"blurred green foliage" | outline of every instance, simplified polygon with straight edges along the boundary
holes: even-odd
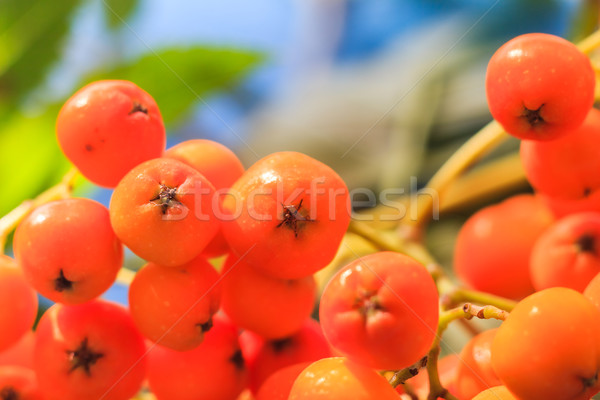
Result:
[[[4,215],[25,199],[33,197],[60,180],[69,167],[55,140],[54,128],[56,116],[65,98],[32,111],[26,104],[32,93],[41,87],[62,56],[62,51],[69,34],[73,17],[86,0],[0,0],[0,176],[2,199],[0,203],[0,216]],[[160,108],[168,129],[187,116],[194,105],[210,93],[230,89],[262,60],[262,55],[249,51],[203,47],[149,49],[135,59],[121,59],[82,78],[74,90],[96,79],[129,79],[153,95]],[[126,20],[134,14],[138,0],[103,0],[106,29],[115,30],[122,27]]]

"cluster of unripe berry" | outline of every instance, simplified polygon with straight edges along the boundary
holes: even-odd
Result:
[[[596,76],[589,59],[570,42],[550,35],[532,34],[513,39],[496,52],[489,64],[486,86],[491,113],[505,131],[522,139],[521,157],[536,195],[520,195],[478,212],[469,219],[458,236],[454,269],[481,306],[463,302],[455,285],[448,293],[444,278],[409,256],[383,247],[340,268],[320,293],[313,275],[333,261],[351,222],[349,190],[334,170],[305,154],[290,152],[273,153],[246,169],[231,150],[209,140],[190,140],[166,149],[165,131],[158,107],[150,95],[129,81],[99,81],[82,88],[67,101],[59,113],[56,127],[58,142],[65,155],[85,178],[100,186],[115,188],[108,208],[88,198],[55,198],[28,211],[16,228],[13,245],[15,257],[0,257],[0,400],[33,399],[127,399],[147,390],[160,400],[395,399],[422,396],[465,399],[587,399],[600,390],[600,182],[600,111],[593,108]],[[459,354],[437,360],[441,336],[451,320],[475,317],[504,319],[501,327],[475,335]],[[129,282],[129,308],[98,299],[117,280],[126,247],[147,262]],[[38,306],[38,293],[54,302],[31,333]],[[318,297],[318,321],[310,317]]]

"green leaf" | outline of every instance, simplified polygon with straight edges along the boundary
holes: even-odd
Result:
[[[15,99],[20,100],[31,89],[38,85],[45,76],[48,68],[57,58],[62,42],[68,31],[70,18],[80,1],[74,0],[49,1],[44,0],[0,0],[0,99]]]
[[[156,101],[167,124],[174,122],[183,117],[193,104],[199,101],[204,101],[206,95],[212,92],[230,89],[258,63],[263,58],[259,53],[229,49],[196,47],[187,49],[169,49],[145,54],[140,58],[106,71],[100,71],[91,75],[84,83],[102,79],[122,79],[132,81],[152,95]]]
[[[18,113],[12,113],[11,117],[0,125],[0,176],[2,199],[0,203],[0,216],[4,215],[14,208],[24,200],[34,197],[60,180],[69,167],[69,163],[62,154],[57,144],[54,129],[56,109],[43,115],[35,117],[28,117]]]
[[[131,16],[136,9],[138,5],[138,0],[103,0],[103,4],[105,11],[106,16],[109,27],[114,29],[118,27]]]

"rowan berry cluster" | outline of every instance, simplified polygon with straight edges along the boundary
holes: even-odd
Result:
[[[521,159],[535,194],[518,195],[478,211],[464,224],[457,238],[454,271],[464,287],[448,278],[421,244],[419,223],[384,231],[351,218],[350,190],[336,172],[316,159],[297,152],[280,152],[265,156],[246,170],[233,152],[221,144],[201,139],[186,141],[167,149],[165,130],[157,104],[148,93],[129,81],[97,81],[79,90],[62,106],[55,129],[60,147],[79,173],[96,185],[114,189],[109,208],[93,200],[70,196],[71,174],[55,188],[24,204],[0,226],[16,227],[13,243],[14,257],[0,256],[0,400],[33,399],[129,399],[150,394],[160,400],[445,399],[589,399],[600,390],[600,184],[600,167],[600,111],[593,108],[596,78],[590,59],[571,42],[546,34],[527,34],[505,43],[490,60],[486,84],[493,131],[521,137]],[[451,322],[473,318],[504,320],[500,327],[474,334],[460,353],[439,358],[444,331]],[[122,272],[125,246],[147,263],[129,281],[127,308],[99,298]],[[371,244],[372,251],[356,253],[345,241],[349,231]],[[32,330],[38,308],[38,293],[54,302]],[[314,274],[336,266],[327,284],[320,287]],[[351,262],[335,266],[344,246],[354,254]],[[318,318],[310,317],[318,303]]]

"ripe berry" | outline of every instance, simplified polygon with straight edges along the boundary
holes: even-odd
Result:
[[[532,281],[536,290],[559,286],[572,288],[582,293],[588,284],[600,271],[600,213],[593,213],[589,212],[570,215],[558,221],[542,234],[533,248],[530,266]]]
[[[67,157],[87,179],[99,185],[109,187],[115,187],[122,177],[133,167],[144,161],[161,156],[165,149],[166,135],[159,109],[151,96],[131,82],[115,80],[94,82],[82,88],[65,103],[58,116],[56,127],[57,137],[60,147]]]
[[[100,300],[95,300],[84,304],[71,306],[56,304],[46,311],[37,327],[35,353],[35,367],[40,387],[47,400],[69,400],[94,399],[127,400],[137,393],[141,386],[145,373],[145,343],[126,309],[118,305]]]
[[[456,241],[454,257],[454,271],[460,279],[472,288],[501,296],[517,299],[522,298],[533,292],[529,269],[529,263],[532,249],[537,239],[553,220],[550,213],[537,198],[531,195],[518,195],[502,202],[479,210],[468,219],[460,230]]]
[[[249,168],[231,188],[231,194],[223,201],[223,208],[228,220],[223,223],[224,234],[233,252],[256,268],[270,275],[284,279],[296,279],[311,275],[328,264],[335,255],[350,221],[350,214],[348,208],[349,194],[345,183],[331,168],[304,154],[293,152],[279,152],[263,158]]]
[[[111,227],[108,210],[101,204],[95,201],[83,198],[71,198],[47,203],[34,210],[17,228],[14,239],[14,249],[17,260],[22,267],[27,279],[36,290],[44,296],[54,301],[69,304],[78,304],[91,300],[106,291],[114,282],[123,260],[123,247]]]
[[[14,345],[31,329],[36,317],[38,305],[38,300],[37,295],[27,282],[21,270],[13,259],[4,255],[0,255],[0,328],[0,351],[5,350]]]
[[[516,397],[522,400],[533,400],[549,398],[560,400],[587,400],[600,390],[598,375],[600,368],[600,311],[580,293],[572,289],[556,287],[537,292],[519,302],[498,330],[492,344],[492,366],[499,378]]]
[[[582,123],[594,103],[595,74],[589,59],[571,43],[557,36],[539,33],[531,33],[516,37],[499,48],[489,61],[486,79],[486,90],[488,103],[491,114],[504,128],[508,133],[522,139],[549,140],[557,138],[576,128]]]
[[[211,329],[213,324],[212,317],[219,309],[220,294],[217,282],[219,275],[211,265],[200,256],[188,263],[177,267],[163,267],[156,264],[150,263],[137,272],[129,288],[129,302],[132,316],[137,326],[144,335],[154,342],[166,347],[179,351],[186,351],[195,348],[203,341],[205,333]]]
[[[322,359],[315,362],[302,371],[294,383],[290,393],[289,400],[343,400],[347,399],[358,400],[398,400],[398,395],[385,379],[374,370],[365,366],[342,357],[335,357]]]
[[[491,363],[491,350],[492,342],[498,330],[492,329],[483,332],[471,338],[461,351],[459,357],[460,361],[457,365],[456,371],[455,382],[456,393],[459,398],[471,399],[477,394],[487,388],[498,385],[502,383],[493,370]]]
[[[375,369],[402,369],[415,363],[427,353],[434,339],[438,322],[438,292],[433,280],[424,267],[412,258],[398,253],[388,252],[380,252],[363,257],[341,269],[330,281],[322,293],[319,316],[325,336],[332,346],[344,356]]]
[[[159,345],[152,347],[148,355],[148,380],[151,391],[155,394],[158,400],[235,400],[246,386],[247,382],[247,370],[239,345],[237,328],[227,319],[220,314],[214,316],[214,327],[206,333],[204,342],[194,349],[186,352],[178,352]]]
[[[175,159],[159,158],[144,162],[131,170],[114,190],[109,207],[111,223],[117,235],[129,249],[145,260],[164,266],[175,266],[185,264],[199,255],[219,230],[219,223],[214,216],[212,203],[215,190],[213,186],[201,173]]]
[[[558,199],[571,200],[583,199],[591,195],[600,188],[600,174],[595,173],[600,169],[600,148],[597,144],[600,140],[600,110],[592,109],[581,126],[566,136],[549,142],[527,141],[522,141],[520,150],[522,163],[527,177],[532,186],[538,191],[544,194]],[[596,202],[596,210],[600,211],[600,205]]]
[[[313,310],[316,298],[316,283],[313,276],[291,280],[285,280],[272,277],[261,272],[231,254],[226,260],[222,273],[222,307],[225,313],[241,328],[250,330],[264,338],[271,339],[277,339],[287,337],[297,332]]]

